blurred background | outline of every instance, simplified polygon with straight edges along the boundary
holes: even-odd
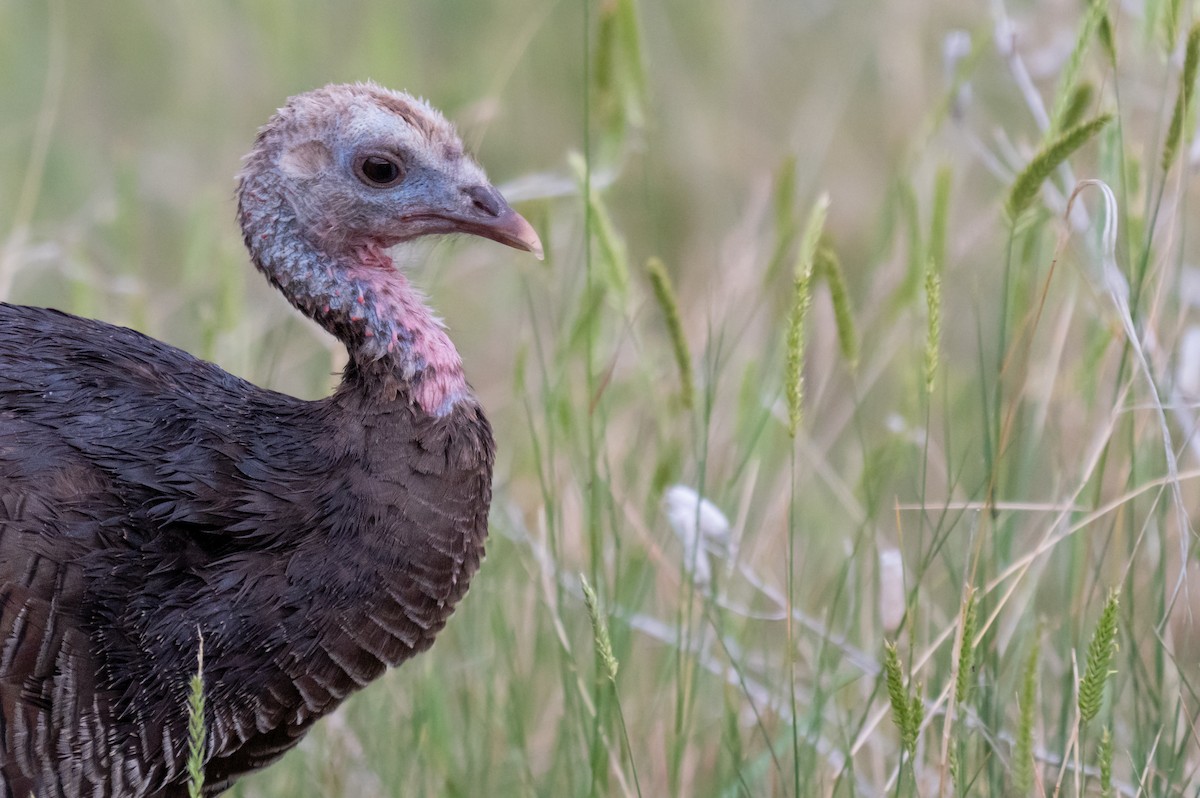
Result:
[[[496,184],[543,234],[545,263],[474,238],[413,243],[398,255],[444,317],[497,432],[500,453],[489,556],[469,595],[434,649],[355,697],[280,764],[236,786],[237,796],[606,795],[1028,794],[1064,783],[1085,792],[1176,794],[1195,789],[1199,644],[1188,589],[1197,456],[1190,448],[1198,373],[1177,356],[1200,298],[1186,210],[1194,163],[1192,105],[1184,103],[1180,164],[1160,168],[1181,83],[1190,3],[723,0],[217,2],[131,1],[112,3],[0,2],[0,300],[57,307],[141,330],[264,386],[312,399],[328,394],[345,359],[334,341],[294,313],[248,265],[234,219],[234,178],[258,128],[289,96],[323,84],[368,79],[425,97],[449,116]],[[1079,715],[1077,680],[1109,588],[1121,587],[1121,644],[1097,719]],[[1117,119],[1069,154],[1016,222],[1003,212],[1016,176],[1064,130],[1105,110]],[[1103,279],[1102,205],[1095,190],[1065,223],[1066,198],[1078,177],[1103,177],[1119,197],[1117,260],[1137,336],[1131,337]],[[803,231],[820,196],[830,201],[801,342],[786,343],[806,255]],[[902,689],[925,708],[913,746],[889,702],[884,640],[897,642]],[[611,675],[582,597],[581,573],[596,586],[620,671]],[[800,428],[791,430],[788,363],[805,377]],[[656,299],[646,262],[661,258],[674,300]]]

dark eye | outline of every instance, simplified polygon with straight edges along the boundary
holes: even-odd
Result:
[[[402,178],[403,173],[399,165],[386,157],[375,155],[371,155],[361,159],[358,165],[358,173],[364,181],[371,185],[382,187],[387,187],[395,184]]]

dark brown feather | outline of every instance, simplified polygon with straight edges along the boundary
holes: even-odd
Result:
[[[257,388],[189,355],[131,331],[42,309],[0,304],[0,609],[0,771],[8,795],[86,794],[107,783],[107,794],[168,794],[180,781],[186,735],[186,692],[203,633],[211,742],[210,791],[286,752],[314,721],[389,667],[428,647],[463,593],[482,556],[493,458],[491,431],[476,405],[467,402],[443,418],[430,417],[406,402],[375,397],[384,377],[351,369],[341,389],[326,401],[306,402]]]

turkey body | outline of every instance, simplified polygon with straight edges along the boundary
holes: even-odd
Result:
[[[445,118],[421,100],[371,84],[332,85],[291,98],[260,131],[239,178],[238,217],[252,263],[290,303],[344,344],[350,357],[340,385],[326,400],[304,401],[255,386],[170,346],[130,330],[53,311],[0,303],[0,797],[162,797],[187,795],[189,682],[202,666],[206,742],[200,753],[207,796],[276,759],[352,692],[433,643],[480,564],[486,535],[495,443],[445,329],[387,254],[388,247],[426,234],[469,233],[541,255],[539,236],[490,184]]]
[[[186,758],[188,689],[202,635],[210,751],[206,773],[209,794],[280,755],[347,694],[431,643],[481,561],[494,453],[491,432],[476,403],[462,403],[444,417],[429,416],[398,397],[386,376],[351,369],[335,395],[311,403],[255,387],[205,362],[133,331],[42,309],[0,304],[0,725],[4,795],[185,795],[180,767]]]

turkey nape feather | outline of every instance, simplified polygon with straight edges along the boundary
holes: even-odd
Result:
[[[386,253],[399,242],[430,234],[465,231],[541,255],[539,237],[488,182],[443,116],[420,100],[370,84],[333,85],[292,98],[260,132],[239,179],[238,215],[252,262],[294,306],[344,343],[350,356],[340,385],[328,399],[305,401],[257,387],[187,353],[133,331],[51,310],[0,303],[0,794],[7,796],[186,796],[188,688],[203,638],[206,707],[205,794],[212,795],[282,755],[349,694],[433,643],[481,562],[486,534],[495,443],[447,333]]]

